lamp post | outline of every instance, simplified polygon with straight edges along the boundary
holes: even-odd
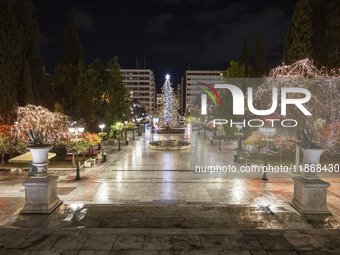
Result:
[[[203,119],[203,127],[204,139],[206,139],[205,122],[206,124],[206,111],[202,111]]]
[[[129,122],[126,121],[124,122],[125,126],[124,124],[125,138],[125,145],[128,145],[127,134],[127,123]]]
[[[203,125],[204,139],[206,139],[206,134],[205,127],[205,123],[204,121]]]
[[[84,131],[84,127],[80,127],[76,126],[77,127],[69,127],[69,132],[74,135],[76,142],[76,168],[77,166],[76,172],[76,176],[75,180],[80,180],[80,174],[79,165],[78,154],[79,156],[78,149],[78,135],[82,135],[80,134]]]
[[[221,135],[219,140],[218,151],[221,152],[222,151],[221,148],[221,141],[223,137],[223,128],[221,124]]]
[[[237,160],[239,160],[240,148],[240,132],[242,128],[242,125],[236,125],[236,127],[238,131],[238,140],[237,155]]]
[[[102,136],[101,145],[101,151],[102,157],[101,161],[102,163],[106,162],[106,158],[104,156],[104,144],[103,140],[104,134],[103,129],[105,128],[105,124],[100,124],[99,127],[101,130],[101,138]]]
[[[268,180],[267,177],[266,172],[267,170],[267,163],[268,147],[268,139],[271,135],[272,137],[276,131],[276,129],[274,128],[260,128],[259,130],[262,134],[266,135],[266,148],[265,165],[266,169],[265,169],[266,171],[263,171],[262,180],[266,181]]]
[[[133,135],[133,142],[135,139],[135,125],[134,125],[133,126],[133,131],[132,129]],[[135,124],[135,120],[133,120],[134,123]]]
[[[119,142],[118,151],[120,151],[121,150],[120,141],[121,134],[119,134],[118,137]],[[119,122],[117,123],[118,129],[119,131],[120,129],[120,127],[121,123]]]

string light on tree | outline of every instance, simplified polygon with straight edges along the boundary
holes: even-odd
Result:
[[[177,98],[175,97],[173,88],[171,87],[170,76],[168,73],[165,77],[166,79],[162,88],[162,104],[159,109],[158,111],[159,115],[159,124],[160,128],[173,128],[179,125],[179,115],[177,111],[179,108],[179,104]]]
[[[339,144],[340,128],[340,69],[327,69],[326,67],[316,68],[311,59],[302,59],[290,65],[284,64],[275,68],[270,71],[269,76],[261,86],[257,90],[254,96],[254,101],[258,109],[270,109],[272,102],[272,94],[267,92],[274,87],[279,89],[283,87],[298,87],[308,89],[311,93],[311,99],[305,105],[307,109],[311,112],[312,116],[305,116],[298,108],[294,107],[289,108],[285,117],[288,119],[296,119],[299,124],[295,129],[290,129],[293,133],[289,135],[294,135],[295,131],[303,127],[309,127],[317,140],[326,146],[329,153],[340,153],[335,145]],[[291,98],[297,98],[300,96],[298,93],[292,93]],[[321,126],[316,123],[323,123]]]

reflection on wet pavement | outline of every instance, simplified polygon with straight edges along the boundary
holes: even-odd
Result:
[[[31,214],[19,215],[15,221],[10,223],[11,227],[32,228],[46,227],[51,228],[71,228],[75,227],[96,228],[205,228],[268,229],[293,229],[300,230],[323,229],[339,229],[339,224],[333,216],[319,215],[300,215],[288,208],[281,207],[277,207],[273,210],[266,210],[262,207],[236,206],[206,206],[194,205],[180,206],[176,205],[150,206],[145,205],[137,206],[123,206],[103,204],[79,204],[74,203],[67,205],[63,205],[49,215],[35,215]]]
[[[271,178],[266,182],[261,181],[261,177],[236,179],[210,178],[193,179],[189,172],[190,164],[189,160],[205,159],[204,151],[198,154],[199,150],[175,152],[153,151],[148,149],[149,141],[167,138],[161,135],[151,135],[137,139],[128,146],[122,146],[122,151],[117,152],[117,148],[108,146],[106,151],[114,151],[108,156],[108,165],[101,165],[81,171],[82,180],[74,181],[75,171],[49,171],[59,176],[58,187],[58,195],[64,201],[63,205],[50,215],[19,215],[24,203],[24,189],[21,183],[28,178],[26,173],[0,171],[0,211],[0,224],[7,226],[34,227],[173,227],[189,228],[230,227],[295,229],[334,228],[339,228],[340,202],[340,183],[338,179],[326,179],[331,183],[327,199],[329,208],[334,216],[302,216],[289,206],[288,202],[293,196],[293,181],[289,178]],[[215,151],[215,158],[223,157],[228,161],[233,149],[232,144],[225,144],[222,148],[222,152]],[[170,138],[188,140],[189,136],[175,135]],[[224,154],[223,150],[227,150],[229,145],[229,154]],[[196,146],[203,146],[204,143],[197,142]]]

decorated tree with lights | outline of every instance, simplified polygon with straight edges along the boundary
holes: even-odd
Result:
[[[41,106],[36,106],[28,104],[24,107],[18,107],[16,112],[17,116],[17,120],[14,126],[18,137],[25,141],[26,137],[25,131],[26,132],[33,129],[41,134],[44,138],[44,142],[51,144],[55,144],[58,143],[64,133],[68,133],[67,126],[68,117],[60,113],[54,112],[49,111],[48,109]]]
[[[170,129],[175,127],[179,125],[179,115],[177,111],[179,108],[179,104],[177,98],[175,97],[173,88],[171,86],[170,79],[170,75],[166,75],[166,79],[162,89],[162,101],[163,103],[158,112],[159,114],[159,120],[160,128]]]
[[[312,60],[308,59],[302,59],[290,65],[282,65],[275,68],[270,71],[269,76],[261,86],[257,90],[254,96],[254,103],[257,109],[269,109],[272,104],[272,93],[268,92],[274,87],[280,89],[284,87],[299,88],[304,88],[310,91],[311,97],[309,101],[304,105],[312,115],[307,117],[301,110],[296,107],[288,107],[285,119],[295,119],[299,124],[294,128],[284,129],[291,131],[291,136],[299,129],[304,126],[310,128],[317,142],[322,143],[327,148],[327,152],[332,154],[336,153],[340,153],[338,146],[340,111],[340,69],[327,69],[326,67],[316,68]],[[301,94],[297,93],[290,93],[289,97],[296,98],[301,98]]]

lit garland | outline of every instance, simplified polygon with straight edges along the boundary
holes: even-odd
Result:
[[[51,144],[55,144],[60,139],[61,135],[68,132],[67,127],[67,116],[56,112],[52,112],[45,108],[41,106],[28,105],[24,107],[18,107],[17,112],[17,121],[14,126],[16,128],[18,135],[21,139],[27,139],[25,133],[29,130],[34,128],[37,131],[41,132],[45,138],[45,142]]]
[[[162,105],[158,111],[159,115],[159,123],[161,128],[171,128],[175,127],[179,125],[179,115],[177,111],[179,108],[179,104],[174,94],[173,89],[171,86],[170,80],[170,76],[166,74],[166,80],[163,86],[162,91]]]
[[[340,118],[340,69],[335,69],[329,70],[325,67],[317,68],[313,65],[313,61],[308,59],[303,59],[292,64],[279,66],[270,71],[269,76],[257,90],[254,96],[254,101],[257,105],[257,109],[269,109],[272,103],[272,95],[271,91],[273,87],[279,88],[284,87],[298,87],[308,89],[311,93],[311,98],[309,102],[304,104],[312,116],[306,116],[296,107],[288,108],[286,118],[296,119],[299,124],[295,129],[291,128],[290,130],[295,132],[297,128],[308,127],[310,128],[318,141],[326,145],[328,151],[334,153],[340,153],[335,150],[335,145],[339,143],[340,130],[339,126]],[[319,132],[327,126],[328,132]],[[293,93],[292,97],[297,98],[301,95]],[[320,121],[325,125],[319,126],[315,124]]]

